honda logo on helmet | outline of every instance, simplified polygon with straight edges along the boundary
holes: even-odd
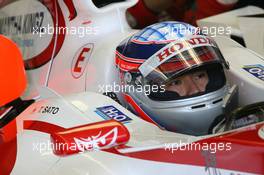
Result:
[[[145,76],[145,77],[156,68],[160,65],[176,55],[187,50],[198,47],[204,46],[217,47],[211,39],[205,36],[198,35],[196,36],[192,36],[189,38],[180,39],[169,44],[165,46],[158,51],[154,54],[139,67],[139,69],[143,76]]]
[[[193,38],[192,38],[183,42],[182,41],[180,42],[175,43],[175,42],[171,45],[163,50],[162,50],[156,55],[160,62],[161,61],[162,61],[168,57],[172,54],[176,52],[177,53],[182,51],[180,50],[186,50],[183,48],[192,48],[191,46],[197,47],[202,45],[207,44],[211,46],[213,45],[214,46],[212,42],[209,38],[201,36]]]

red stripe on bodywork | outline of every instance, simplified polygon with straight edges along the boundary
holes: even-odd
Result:
[[[74,5],[73,0],[64,0],[64,2],[66,5],[69,11],[69,17],[68,17],[70,21],[76,18],[77,16],[77,12]]]
[[[184,149],[183,145],[181,151],[179,148],[172,153],[172,150],[158,149],[122,154],[129,157],[147,160],[160,162],[182,164],[189,165],[204,166],[206,169],[211,168],[215,169],[219,168],[223,169],[230,170],[259,174],[264,174],[264,140],[258,137],[257,132],[263,124],[257,126],[250,130],[239,130],[236,132],[202,140],[194,143],[198,143],[206,145],[211,145],[212,149],[215,144],[221,145],[224,144],[231,143],[231,151],[219,151],[219,150],[215,153],[211,153],[207,151],[191,149]],[[258,143],[256,145],[256,138]]]
[[[45,122],[40,121],[36,121],[26,120],[28,121],[24,121],[24,126],[23,124],[24,129],[31,130],[33,130],[46,133],[50,134],[56,132],[62,131],[66,129],[60,126]]]

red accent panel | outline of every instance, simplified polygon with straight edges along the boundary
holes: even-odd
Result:
[[[132,97],[127,94],[123,94],[128,103],[130,104],[142,119],[153,124],[157,126],[159,126],[156,122],[151,119],[152,118],[148,116],[140,107],[141,106],[138,106],[136,102],[132,99]]]
[[[227,134],[223,135],[226,137],[222,138],[227,141],[231,141],[237,143],[237,144],[250,145],[262,146],[264,149],[264,140],[260,138],[259,134],[258,136],[258,132],[262,126],[263,128],[264,126],[264,124],[258,124],[258,125],[251,127],[244,128],[234,132]],[[264,167],[264,164],[263,165]]]
[[[16,136],[17,132],[16,124],[16,120],[14,120],[0,130],[0,174],[3,175],[8,175],[11,173],[16,161],[17,151],[17,140]]]
[[[17,151],[17,139],[13,139],[12,141],[4,143],[3,142],[2,144],[0,140],[0,173],[2,175],[10,175],[10,173],[11,173],[16,161]]]
[[[60,126],[45,122],[39,121],[26,120],[25,122],[24,120],[24,126],[23,124],[24,129],[31,130],[39,131],[42,132],[50,134],[56,132],[62,131],[66,129]]]
[[[16,124],[16,120],[14,120],[8,124],[4,127],[0,129],[0,139],[1,137],[0,144],[2,139],[3,142],[7,142],[11,141],[16,138],[17,130]]]
[[[64,2],[66,5],[68,9],[70,14],[69,13],[69,17],[68,17],[70,21],[77,17],[77,12],[74,5],[73,0],[64,0]]]
[[[98,122],[67,129],[59,132],[51,133],[52,142],[53,142],[57,149],[54,150],[54,153],[58,155],[68,155],[80,152],[87,150],[102,149],[106,149],[127,143],[129,140],[130,136],[129,132],[126,127],[119,122],[112,120],[108,120],[106,121]],[[57,145],[63,145],[63,147],[57,147]]]

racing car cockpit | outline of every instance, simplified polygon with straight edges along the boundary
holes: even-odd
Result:
[[[229,71],[229,67],[216,43],[213,38],[206,36],[195,27],[185,23],[168,21],[154,24],[145,28],[124,40],[116,49],[116,64],[118,68],[121,86],[130,86],[145,90],[146,86],[150,87],[148,92],[127,89],[123,95],[126,106],[143,118],[151,121],[160,127],[170,131],[191,135],[199,136],[214,133],[220,130],[215,128],[221,121],[225,123],[224,131],[244,126],[242,124],[233,126],[233,122],[239,122],[240,116],[236,113],[230,112],[238,107],[238,88],[235,84],[230,85],[226,78],[225,73]],[[258,117],[253,123],[264,120]],[[244,125],[250,124],[253,120],[248,123],[244,121]],[[258,107],[260,103],[252,105]]]
[[[130,173],[139,175],[152,174],[211,174],[211,170],[218,174],[232,174],[263,173],[264,102],[254,103],[247,99],[247,107],[237,108],[238,90],[239,83],[229,83],[227,58],[224,52],[220,49],[220,44],[211,38],[196,32],[194,27],[180,22],[167,22],[155,24],[137,32],[128,27],[124,20],[124,12],[128,6],[134,4],[135,0],[127,0],[112,6],[110,2],[119,2],[123,0],[43,1],[16,1],[3,10],[2,16],[12,20],[12,16],[24,15],[33,16],[44,12],[45,16],[42,27],[55,26],[71,28],[86,27],[92,29],[100,28],[99,35],[86,35],[82,38],[78,35],[63,35],[56,34],[45,37],[32,36],[32,32],[25,34],[34,40],[32,48],[25,48],[22,42],[18,43],[24,52],[24,64],[15,44],[0,35],[0,60],[0,76],[2,85],[0,95],[0,174],[38,174],[42,172],[46,174],[125,174]],[[97,85],[111,85],[117,81],[118,74],[122,85],[132,91],[123,93],[124,100],[111,88],[108,97],[102,95],[107,93],[109,89]],[[24,65],[28,65],[28,81],[35,80],[28,83],[30,98],[37,98],[32,105],[33,100],[26,101],[22,94],[26,87]],[[240,91],[240,97],[256,99],[249,91]],[[40,58],[49,61],[38,65],[26,64],[39,59],[34,58]],[[252,78],[240,65],[241,76]],[[38,92],[37,96],[29,89],[35,85]],[[134,34],[119,45],[116,51],[117,44],[130,34]],[[202,146],[196,150],[187,148],[192,145]],[[47,48],[53,50],[50,55],[44,54]],[[217,150],[218,146],[224,146],[225,150]],[[252,60],[242,66],[256,63]],[[113,100],[125,102],[122,106]],[[249,129],[255,132],[248,137]],[[14,35],[7,35],[16,42]],[[133,115],[126,107],[138,115]],[[244,83],[246,89],[252,89]],[[249,93],[248,97],[241,93]],[[247,137],[240,137],[242,133]]]

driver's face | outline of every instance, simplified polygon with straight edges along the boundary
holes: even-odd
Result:
[[[180,76],[181,77],[176,78],[171,82],[166,85],[165,84],[165,89],[169,91],[173,91],[178,93],[181,96],[186,96],[193,95],[200,92],[204,92],[208,83],[208,76],[207,72],[202,70],[203,71],[198,71],[184,75]]]

